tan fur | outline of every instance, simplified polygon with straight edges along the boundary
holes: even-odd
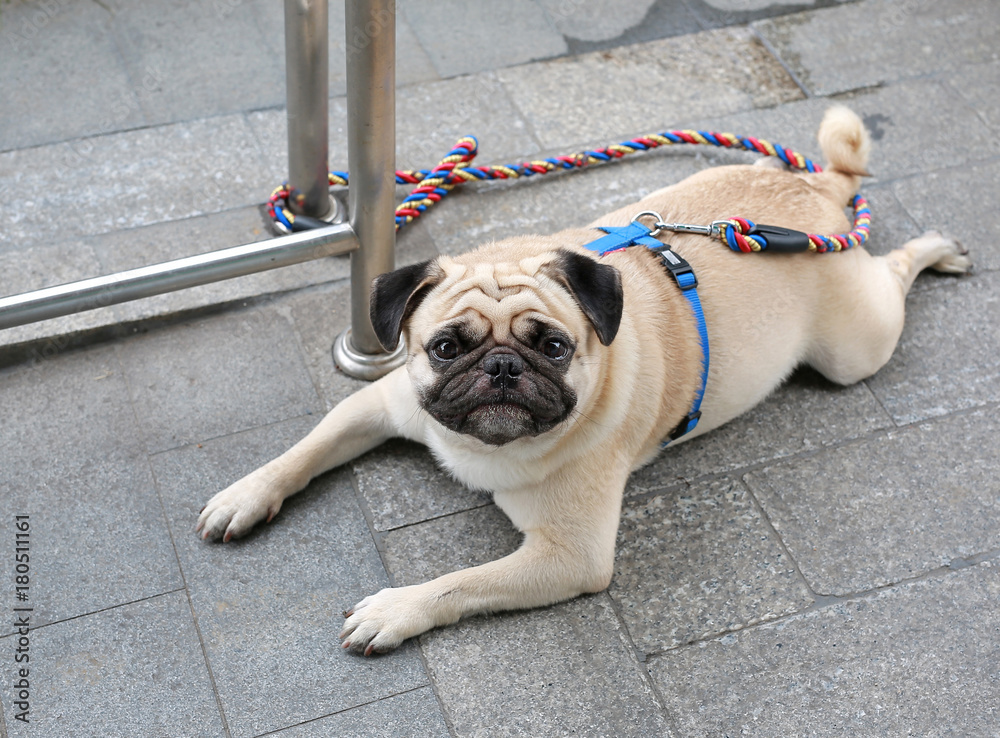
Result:
[[[663,439],[689,409],[699,382],[701,358],[695,321],[687,303],[653,255],[638,247],[604,257],[621,272],[626,304],[618,333],[611,345],[603,347],[572,298],[545,270],[558,249],[579,249],[598,234],[588,227],[551,235],[512,238],[439,263],[445,277],[417,307],[404,329],[410,352],[408,365],[341,402],[306,438],[283,455],[216,495],[200,515],[198,526],[204,537],[235,537],[278,512],[284,499],[307,485],[314,476],[343,463],[394,435],[426,443],[444,466],[465,483],[492,491],[496,502],[526,536],[522,547],[507,557],[414,586],[386,589],[359,602],[348,615],[342,634],[344,645],[370,652],[389,650],[409,637],[475,612],[540,606],[606,587],[611,580],[622,493],[629,473],[656,455]],[[727,422],[765,398],[798,364],[809,363],[836,383],[851,384],[877,371],[889,358],[902,329],[904,297],[918,271],[928,266],[959,273],[971,265],[953,241],[930,233],[879,259],[860,249],[833,255],[742,255],[699,235],[670,235],[669,242],[696,270],[710,338],[711,366],[701,423],[682,442]],[[415,389],[432,380],[423,344],[439,324],[461,315],[501,339],[516,329],[519,321],[537,313],[554,320],[580,341],[566,379],[580,397],[573,416],[549,432],[496,447],[445,429],[421,409]],[[856,190],[867,162],[868,139],[858,118],[841,107],[829,113],[818,136],[831,167],[822,174],[799,174],[762,167],[734,166],[707,170],[599,219],[594,225],[626,225],[638,211],[653,210],[670,222],[705,223],[732,215],[808,232],[831,233],[850,229],[843,207]]]

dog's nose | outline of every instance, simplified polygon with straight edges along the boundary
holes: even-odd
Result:
[[[483,363],[483,371],[490,376],[494,386],[501,385],[505,387],[512,387],[524,370],[524,364],[521,358],[515,354],[501,353],[488,356]]]

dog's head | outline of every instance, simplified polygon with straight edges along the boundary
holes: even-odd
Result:
[[[594,355],[610,344],[618,331],[623,305],[621,276],[615,268],[573,250],[526,248],[533,242],[512,239],[454,258],[444,257],[406,267],[376,278],[372,289],[371,316],[376,335],[387,350],[393,349],[404,332],[409,351],[408,370],[422,407],[446,428],[496,446],[544,433],[561,424],[595,387],[601,361]]]

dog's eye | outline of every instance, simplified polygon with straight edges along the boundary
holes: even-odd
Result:
[[[455,341],[444,339],[435,343],[431,350],[432,357],[440,361],[451,361],[458,357],[460,350],[459,346]]]
[[[552,360],[558,361],[566,358],[569,354],[570,349],[567,343],[559,339],[551,338],[543,342],[541,348],[543,355]]]

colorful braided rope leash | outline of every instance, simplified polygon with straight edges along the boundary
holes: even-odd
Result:
[[[478,181],[524,178],[560,170],[568,170],[616,160],[627,155],[669,145],[688,144],[740,149],[778,158],[790,167],[809,172],[821,172],[822,168],[795,151],[752,137],[739,137],[732,134],[690,130],[673,130],[640,137],[599,149],[516,164],[475,167],[470,164],[478,152],[478,141],[473,137],[463,137],[432,170],[396,170],[397,185],[417,185],[396,209],[395,218],[397,230],[412,222],[445,197],[458,185]],[[872,214],[867,202],[860,194],[853,198],[854,223],[851,232],[831,235],[807,234],[774,226],[760,225],[740,217],[718,220],[707,226],[655,223],[659,229],[698,233],[717,238],[733,250],[746,253],[811,251],[816,253],[837,252],[864,244],[868,237]],[[272,191],[266,209],[278,232],[285,233],[325,226],[322,221],[294,215],[287,205],[292,194],[286,183]],[[348,186],[348,172],[332,171],[329,175],[330,186]]]

